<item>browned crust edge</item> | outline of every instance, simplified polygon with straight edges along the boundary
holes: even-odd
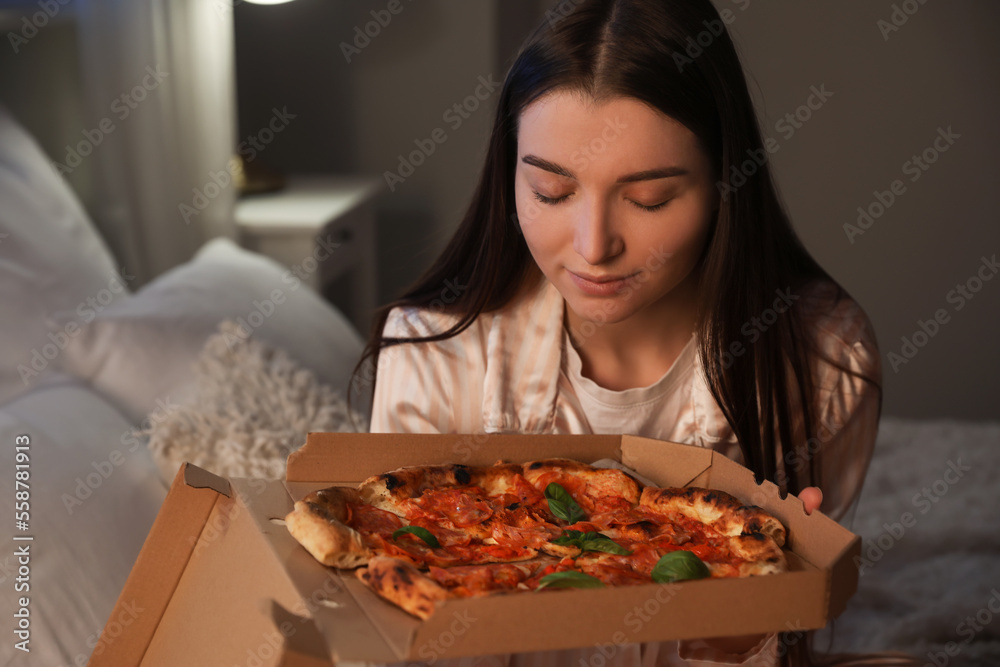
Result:
[[[446,589],[408,562],[397,558],[375,556],[369,560],[367,568],[356,570],[356,576],[379,596],[396,605],[413,616],[425,620],[431,617],[436,609],[437,603],[445,600],[449,596]]]
[[[310,494],[295,503],[293,511],[285,517],[286,526],[290,533],[316,560],[325,565],[345,569],[354,568],[367,563],[373,554],[364,544],[361,534],[346,524],[350,518],[348,502],[357,499],[357,490],[343,487],[331,487]]]
[[[788,567],[785,554],[771,537],[759,532],[755,532],[730,538],[730,551],[737,556],[746,560],[739,568],[741,577],[775,574],[787,571]]]
[[[697,487],[675,488],[648,488],[644,489],[640,499],[640,505],[667,511],[675,511],[710,525],[721,533],[731,537],[747,534],[757,533],[769,536],[779,548],[784,545],[786,536],[785,529],[781,522],[758,506],[744,505],[736,498],[725,492]]]
[[[594,495],[615,494],[632,503],[638,503],[642,486],[634,479],[622,471],[614,468],[596,468],[590,465],[569,459],[544,459],[523,463],[523,474],[527,481],[538,490],[543,491],[537,481],[542,475],[551,472],[577,476],[586,484],[589,492]]]

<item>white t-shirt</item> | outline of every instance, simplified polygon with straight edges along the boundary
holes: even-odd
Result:
[[[687,406],[690,396],[682,389],[686,385],[690,385],[695,371],[695,358],[697,354],[696,338],[692,336],[670,368],[659,380],[650,386],[619,391],[604,388],[582,374],[582,360],[567,331],[564,335],[562,372],[571,385],[582,408],[591,432],[597,434],[622,434],[637,435],[668,432]]]

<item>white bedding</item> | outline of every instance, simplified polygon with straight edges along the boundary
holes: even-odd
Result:
[[[30,604],[31,626],[30,655],[13,648],[12,621],[15,608],[14,585],[18,566],[10,537],[0,556],[0,582],[3,592],[4,641],[0,642],[0,665],[33,665],[52,667],[75,664],[78,656],[89,657],[167,492],[145,447],[132,448],[127,436],[132,426],[116,411],[89,389],[71,385],[34,391],[0,408],[0,444],[5,460],[0,481],[0,503],[11,531],[14,493],[13,457],[15,436],[30,435],[30,530],[20,534],[34,536],[30,546]]]

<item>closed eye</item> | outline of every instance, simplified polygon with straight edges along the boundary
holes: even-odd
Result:
[[[654,205],[644,205],[634,201],[628,200],[633,205],[641,210],[648,212],[655,212],[661,210],[670,201],[669,199]]]
[[[549,197],[542,194],[538,192],[533,190],[534,197],[540,202],[544,204],[553,205],[559,204],[564,201],[570,196],[569,194],[558,197]]]

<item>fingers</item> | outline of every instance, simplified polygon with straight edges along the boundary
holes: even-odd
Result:
[[[799,497],[803,504],[806,514],[810,514],[821,506],[823,495],[821,490],[817,487],[806,487],[800,492]]]

